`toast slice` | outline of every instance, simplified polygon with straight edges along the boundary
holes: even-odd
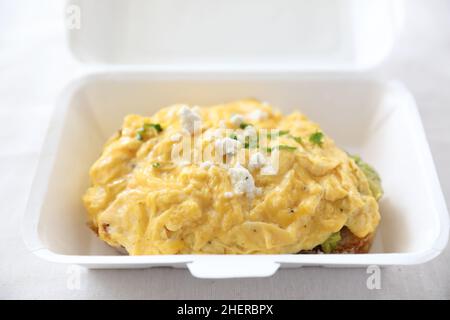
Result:
[[[313,250],[302,251],[298,253],[303,254],[311,254],[334,253],[338,254],[349,253],[357,254],[364,253],[368,253],[373,242],[374,234],[372,233],[363,238],[356,237],[346,226],[339,231],[340,239],[331,251],[324,250],[323,245],[316,246]]]

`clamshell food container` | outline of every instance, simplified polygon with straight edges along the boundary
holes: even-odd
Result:
[[[392,46],[401,18],[401,7],[397,1],[266,1],[233,1],[214,3],[205,0],[189,1],[99,1],[73,0],[67,5],[80,7],[82,28],[68,31],[68,45],[76,58],[91,66],[85,76],[72,81],[60,95],[45,140],[23,223],[23,237],[30,250],[41,258],[55,262],[81,265],[90,268],[146,268],[160,266],[187,267],[194,276],[201,278],[261,277],[273,275],[280,267],[323,266],[328,267],[382,265],[402,265],[423,263],[437,256],[447,245],[449,226],[448,213],[418,111],[413,97],[399,80],[380,79],[367,71],[385,58]],[[359,154],[376,168],[382,177],[385,194],[380,203],[381,220],[371,252],[367,254],[190,255],[125,256],[105,244],[85,225],[87,219],[81,198],[89,184],[88,169],[98,156],[104,142],[120,125],[124,116],[129,113],[152,114],[161,107],[175,103],[209,105],[252,96],[270,102],[285,113],[300,110],[318,123],[344,150]]]

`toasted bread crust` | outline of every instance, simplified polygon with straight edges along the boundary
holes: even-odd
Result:
[[[368,253],[373,242],[374,234],[372,233],[363,238],[359,238],[352,233],[348,228],[345,227],[340,231],[342,240],[338,244],[338,245],[332,253]]]
[[[364,253],[368,253],[372,244],[374,236],[374,233],[372,233],[363,238],[356,237],[347,227],[340,230],[341,239],[335,249],[330,253],[339,254],[350,253],[357,254]],[[320,245],[311,250],[304,251],[298,252],[301,254],[318,254],[323,253]]]

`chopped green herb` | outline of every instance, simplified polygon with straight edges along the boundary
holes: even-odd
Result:
[[[245,141],[244,146],[245,149],[256,148],[258,147],[258,145],[252,144],[248,143],[250,142],[246,142]]]
[[[333,252],[336,248],[338,244],[341,240],[341,236],[339,230],[338,232],[331,234],[331,235],[325,242],[321,244],[322,251],[325,253],[329,253]]]
[[[288,134],[289,134],[289,130],[278,130],[280,131],[273,132],[269,132],[267,135],[267,136],[269,139],[273,137],[282,136]]]
[[[321,147],[323,143],[323,138],[324,136],[322,132],[318,131],[309,136],[309,141],[313,144],[317,145]]]
[[[163,131],[163,129],[160,124],[146,123],[141,127],[141,128],[137,130],[136,139],[140,141],[142,141],[144,137],[144,135],[148,129],[152,128],[156,130],[158,133],[162,131]]]
[[[247,127],[252,125],[244,122],[243,121],[240,125],[241,130],[242,129],[245,129]]]
[[[158,168],[162,165],[158,162],[156,162],[152,164],[152,167],[154,168]]]
[[[265,151],[269,153],[276,149],[281,150],[291,151],[295,151],[297,148],[293,146],[283,145],[277,145],[279,146],[269,147],[265,148]]]
[[[293,139],[298,143],[302,145],[303,145],[303,141],[301,137],[297,136],[289,136]]]
[[[154,128],[158,133],[163,131],[163,129],[160,124],[149,123],[151,124],[145,123],[147,124],[144,124],[143,128],[145,129]]]
[[[285,145],[280,145],[279,144],[278,149],[281,150],[293,151],[297,149],[297,147]]]
[[[251,149],[255,148],[257,148],[260,146],[256,143],[251,143],[247,141],[244,144],[244,148],[246,149],[253,148]]]
[[[236,134],[234,133],[233,132],[230,136],[231,139],[238,140],[238,138]]]

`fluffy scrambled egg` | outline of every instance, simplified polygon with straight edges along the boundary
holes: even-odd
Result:
[[[128,115],[124,120],[122,128],[106,144],[100,157],[90,169],[91,186],[83,197],[91,226],[102,240],[115,247],[124,247],[130,255],[169,254],[240,254],[297,253],[303,250],[310,250],[323,243],[335,233],[346,227],[357,237],[363,238],[375,231],[380,219],[377,199],[365,174],[351,157],[337,147],[331,139],[322,132],[319,126],[297,112],[284,116],[266,103],[249,99],[205,108],[176,105],[162,109],[151,117]],[[183,159],[174,160],[174,153],[186,139],[194,147],[183,150]],[[203,160],[198,151],[209,149],[213,155],[212,159]],[[261,133],[252,145],[249,132]],[[271,161],[276,158],[278,162],[275,166]]]

